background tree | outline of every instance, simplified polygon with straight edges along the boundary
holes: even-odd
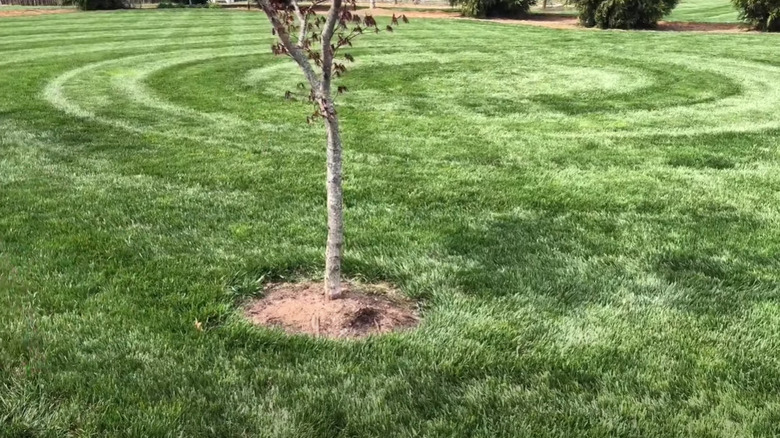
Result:
[[[75,0],[75,4],[82,10],[105,10],[126,9],[131,7],[130,0]]]
[[[303,8],[297,0],[257,0],[258,5],[268,17],[277,40],[271,47],[273,53],[290,57],[299,67],[308,84],[309,91],[306,99],[314,105],[314,113],[306,119],[311,123],[320,118],[324,120],[327,136],[327,167],[326,178],[328,234],[326,247],[325,292],[329,298],[341,297],[341,264],[344,239],[343,232],[342,147],[338,115],[334,103],[332,81],[346,72],[345,63],[355,61],[350,53],[341,53],[341,49],[352,46],[353,39],[367,32],[382,32],[372,15],[357,15],[355,1],[333,0],[325,16],[319,15],[316,10],[325,0],[315,0]],[[391,23],[383,29],[391,33],[400,20],[407,22],[406,16],[392,16]],[[341,86],[336,89],[337,93],[347,92],[346,87]],[[286,98],[295,98],[294,93],[287,91]]]
[[[519,18],[527,16],[531,5],[536,5],[536,0],[449,0],[452,6],[460,5],[462,15],[469,17],[481,18],[492,17]]]
[[[577,8],[580,22],[584,27],[598,27],[604,29],[644,29],[655,28],[659,20],[675,8],[679,0],[572,0]]]
[[[731,0],[739,12],[740,18],[748,23],[754,28],[758,30],[773,32],[780,32],[780,0]]]

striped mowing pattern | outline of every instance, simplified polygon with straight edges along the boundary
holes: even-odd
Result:
[[[298,338],[251,326],[240,317],[240,303],[268,281],[319,277],[324,263],[324,143],[321,126],[304,124],[310,106],[281,98],[301,80],[290,62],[270,56],[271,33],[260,14],[217,10],[146,10],[0,19],[0,436],[537,437],[607,437],[774,436],[780,416],[780,153],[780,37],[755,34],[690,34],[556,30],[457,20],[414,20],[391,35],[365,36],[351,52],[357,59],[341,82],[350,92],[338,98],[345,144],[346,275],[362,281],[389,281],[422,304],[423,323],[418,330],[354,343]]]

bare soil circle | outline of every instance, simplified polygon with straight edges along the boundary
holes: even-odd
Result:
[[[325,298],[323,282],[302,282],[298,283],[272,283],[265,286],[263,296],[248,302],[244,309],[246,317],[255,324],[266,327],[279,328],[290,334],[300,334],[337,339],[359,338],[409,329],[417,325],[419,321],[415,303],[401,296],[399,292],[386,284],[361,284],[347,281],[343,285],[343,297],[336,299]]]

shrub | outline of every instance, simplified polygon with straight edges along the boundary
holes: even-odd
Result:
[[[536,0],[450,0],[451,5],[461,5],[461,13],[465,16],[478,18],[495,17],[521,17],[527,15],[531,5],[536,4]]]
[[[182,4],[182,5],[190,7],[206,7],[208,4],[208,0],[172,0],[176,3]]]
[[[75,0],[74,2],[80,9],[85,10],[107,10],[126,9],[131,7],[129,0]]]
[[[619,29],[643,29],[654,28],[659,20],[674,9],[679,0],[575,0],[575,4],[579,12],[579,21],[586,27],[598,27],[604,29],[612,28]]]
[[[158,4],[158,8],[164,9],[169,8],[189,8],[187,7],[196,8],[219,8],[220,6],[214,3],[209,3],[208,0],[192,0],[191,2],[187,0],[178,0],[172,2],[164,1]]]
[[[780,32],[780,0],[732,0],[735,7],[738,9],[741,19],[749,23],[753,28],[764,31],[775,32]]]

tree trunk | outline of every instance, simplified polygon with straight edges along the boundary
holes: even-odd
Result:
[[[342,145],[340,136],[338,119],[332,99],[328,96],[323,99],[323,103],[327,133],[327,168],[326,185],[327,199],[328,231],[326,251],[325,286],[326,296],[330,299],[340,298],[341,294],[341,265],[343,241],[343,205],[342,182]]]
[[[370,0],[370,7],[371,9],[375,9],[376,7],[376,0]]]

